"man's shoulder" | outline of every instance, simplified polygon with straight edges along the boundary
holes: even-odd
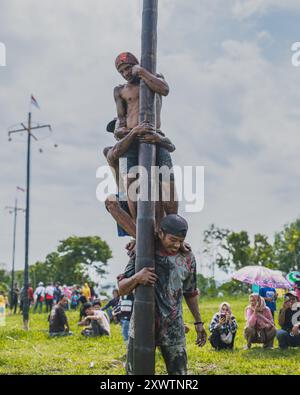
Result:
[[[117,86],[114,88],[114,94],[115,96],[120,95],[122,90],[125,88],[126,84],[121,84]]]
[[[157,72],[156,75],[156,77],[163,79],[165,79],[165,78],[163,74],[159,72]]]
[[[196,260],[193,252],[191,251],[193,250],[190,250],[183,253],[183,252],[178,253],[177,256],[178,257],[177,259],[184,261],[188,263],[195,264],[196,262]]]

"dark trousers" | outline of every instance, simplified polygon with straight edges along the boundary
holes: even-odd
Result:
[[[291,336],[289,332],[281,329],[282,330],[277,330],[276,336],[279,343],[279,347],[282,349],[286,349],[289,347],[300,347],[300,336]]]
[[[45,300],[46,306],[46,310],[47,314],[49,312],[51,312],[53,304],[53,299],[47,299]]]
[[[18,302],[18,299],[16,298],[14,298],[12,302],[11,309],[12,311],[13,309],[14,313],[15,315],[17,311]]]
[[[273,347],[274,339],[276,335],[276,331],[275,327],[267,328],[259,332],[255,328],[251,327],[246,327],[244,331],[244,336],[247,341],[247,346],[250,347],[252,343],[263,343],[264,347],[268,348],[269,347]]]
[[[235,332],[232,337],[232,342],[228,344],[224,343],[221,338],[221,334],[219,330],[214,330],[209,338],[209,340],[213,348],[217,349],[215,350],[228,349],[233,349],[234,346]]]
[[[91,328],[87,328],[85,329],[81,332],[82,334],[83,335],[87,337],[96,337],[106,335],[108,336],[109,334],[97,321],[93,320],[91,322]]]
[[[42,313],[43,303],[42,301],[38,300],[37,300],[34,307],[34,313],[35,313],[39,305],[39,313]]]
[[[176,345],[172,346],[159,346],[162,355],[165,362],[166,367],[168,375],[187,375],[187,356],[186,349],[184,345]],[[133,363],[134,343],[134,339],[130,337],[129,339],[127,352],[126,371],[127,375],[133,375]]]

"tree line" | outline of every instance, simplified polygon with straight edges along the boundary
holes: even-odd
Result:
[[[214,268],[217,267],[226,273],[230,273],[248,265],[260,265],[287,273],[293,270],[299,270],[300,266],[300,217],[293,222],[285,225],[281,231],[275,233],[273,241],[269,241],[266,235],[259,233],[255,234],[252,243],[247,231],[236,232],[228,229],[220,228],[213,224],[203,233],[203,257],[213,271],[209,279],[199,274],[198,280],[204,293],[209,289],[213,293],[217,292],[217,287],[214,280]],[[105,276],[109,259],[112,258],[112,251],[107,243],[97,236],[90,236],[82,237],[72,236],[59,242],[57,249],[47,255],[44,261],[39,261],[29,267],[30,281],[34,287],[41,281],[45,283],[58,281],[69,285],[78,284],[91,280],[88,269],[93,267],[101,279]],[[4,270],[0,270],[0,288],[7,291],[10,286],[10,273]],[[229,293],[237,289],[242,290],[244,289],[242,284],[229,283],[221,286],[226,290],[226,285]],[[16,272],[15,278],[20,287],[23,283],[23,270]]]
[[[204,257],[210,261],[211,265],[215,265],[226,273],[238,270],[244,266],[253,265],[260,265],[287,273],[293,270],[299,270],[300,266],[300,218],[290,224],[286,224],[282,230],[275,233],[273,242],[269,241],[266,235],[259,233],[255,234],[252,244],[247,231],[242,231],[238,232],[216,227],[213,223],[204,233],[204,247],[203,251]]]
[[[85,282],[92,282],[89,273],[89,269],[93,268],[99,277],[103,278],[107,272],[108,261],[112,256],[112,251],[107,243],[97,236],[90,236],[82,237],[72,236],[59,242],[57,249],[47,255],[44,261],[39,261],[29,267],[29,277],[31,285],[35,288],[40,281],[46,284],[49,282],[59,282],[66,285],[81,284]],[[10,285],[11,274],[3,270],[0,273],[0,286],[3,290],[7,290]],[[23,269],[15,272],[15,281],[19,286],[23,284]]]
[[[269,241],[266,235],[259,233],[255,234],[252,243],[247,231],[243,230],[239,232],[217,227],[213,223],[204,233],[203,246],[203,259],[207,262],[212,274],[208,278],[198,273],[198,286],[201,290],[203,295],[210,296],[214,296],[221,292],[225,294],[237,294],[247,292],[248,286],[236,281],[229,281],[218,287],[214,279],[214,272],[216,267],[228,274],[240,269],[245,266],[252,265],[258,265],[281,271],[286,274],[292,271],[300,269],[300,217],[293,222],[285,225],[281,231],[275,233],[273,241]]]

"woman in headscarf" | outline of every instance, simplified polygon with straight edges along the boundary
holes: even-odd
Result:
[[[228,302],[222,302],[219,307],[219,312],[214,315],[210,324],[209,328],[211,335],[209,339],[212,346],[214,348],[217,350],[224,349],[233,349],[235,336],[237,329],[237,323],[235,318],[232,314],[231,308]]]
[[[264,348],[273,348],[274,339],[276,335],[276,330],[272,314],[270,310],[266,305],[265,301],[262,297],[257,294],[251,294],[249,297],[250,304],[246,307],[246,317],[247,323],[244,332],[244,336],[247,341],[247,348],[250,349],[252,343],[262,343]]]

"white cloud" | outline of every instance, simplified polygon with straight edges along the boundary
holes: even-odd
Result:
[[[265,13],[271,9],[281,9],[300,10],[300,4],[298,0],[287,0],[283,1],[279,0],[234,0],[233,9],[233,15],[240,19],[244,19],[249,17],[255,14],[259,14],[260,15]]]
[[[159,71],[163,72],[171,86],[171,94],[164,100],[163,115],[163,129],[177,146],[173,162],[181,164],[206,165],[206,205],[202,213],[195,215],[186,214],[190,224],[189,238],[196,252],[200,247],[201,233],[212,221],[221,226],[271,234],[283,224],[298,215],[298,196],[294,181],[299,178],[299,159],[298,114],[300,71],[290,65],[289,51],[286,59],[268,60],[261,46],[266,37],[272,41],[271,33],[263,33],[254,26],[247,33],[243,23],[236,20],[266,12],[278,2],[229,2],[225,6],[223,1],[166,0],[160,3],[159,36]],[[34,119],[52,123],[54,130],[54,139],[59,145],[59,150],[54,150],[51,140],[42,142],[45,154],[39,155],[37,151],[39,144],[33,144],[32,183],[31,260],[41,259],[56,246],[59,240],[72,234],[100,234],[113,248],[114,258],[111,262],[111,278],[121,271],[127,260],[123,248],[127,240],[117,238],[115,224],[103,205],[96,201],[96,167],[105,163],[101,153],[103,147],[112,143],[112,137],[105,132],[105,125],[115,114],[112,90],[121,80],[114,68],[114,58],[119,52],[127,49],[140,54],[140,2],[136,0],[69,1],[3,0],[0,18],[0,38],[7,46],[7,67],[0,70],[0,128],[1,180],[0,203],[4,206],[13,202],[16,185],[25,186],[25,143],[15,141],[8,145],[6,131],[8,126],[26,119],[29,94],[34,93],[41,104],[42,112],[34,111]],[[0,252],[0,261],[11,262],[11,217],[3,213]],[[23,265],[23,233],[24,221],[20,219],[18,238],[18,268]],[[282,3],[287,11],[296,6],[296,2],[289,1]]]

